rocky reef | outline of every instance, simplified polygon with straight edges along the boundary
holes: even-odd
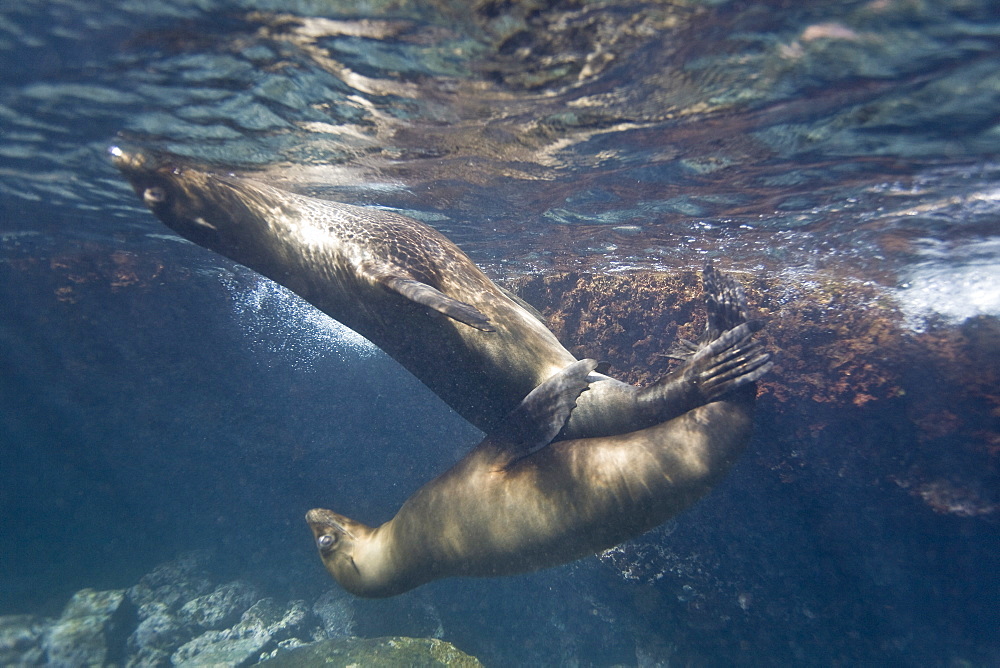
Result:
[[[906,491],[938,513],[966,517],[996,515],[1000,501],[983,480],[1000,469],[1000,432],[996,431],[1000,407],[1000,319],[976,316],[957,326],[943,321],[909,322],[889,291],[874,283],[817,275],[808,278],[763,273],[741,276],[754,315],[769,322],[761,337],[774,355],[775,370],[759,384],[758,430],[781,436],[781,446],[764,454],[786,484],[802,479],[803,466],[846,472],[861,462],[884,483]],[[664,375],[672,361],[664,352],[677,337],[695,339],[704,325],[700,283],[695,272],[660,273],[650,272],[605,275],[565,272],[518,279],[515,290],[543,311],[559,339],[579,357],[596,357],[611,363],[613,376],[644,385]],[[859,444],[861,448],[846,452],[843,443]]]
[[[131,588],[106,591],[82,589],[69,600],[58,619],[32,615],[0,616],[0,666],[82,666],[248,666],[263,662],[277,666],[306,666],[311,665],[452,666],[469,667],[481,665],[477,660],[440,639],[388,638],[366,639],[353,637],[353,606],[345,593],[335,589],[328,590],[311,603],[303,600],[281,601],[261,595],[256,586],[239,580],[215,584],[206,565],[210,558],[206,552],[191,552],[156,567]]]

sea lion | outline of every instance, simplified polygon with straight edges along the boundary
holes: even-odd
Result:
[[[495,285],[457,246],[429,226],[395,213],[301,196],[249,179],[185,166],[173,158],[113,146],[110,156],[152,212],[180,236],[232,259],[282,284],[333,318],[367,338],[401,364],[468,421],[489,434],[534,387],[576,361],[532,310],[522,301]],[[589,374],[590,389],[581,397],[558,439],[629,433],[671,419],[754,380],[766,371],[766,354],[750,362],[746,373],[732,378],[708,369],[709,356],[694,359],[654,384],[640,389],[596,372]]]
[[[390,597],[435,579],[452,576],[496,576],[518,573],[560,564],[603,550],[655,527],[690,506],[726,473],[749,439],[756,390],[748,383],[719,399],[656,426],[626,434],[551,442],[565,423],[596,365],[591,359],[573,363],[532,391],[498,428],[447,472],[425,485],[405,502],[394,518],[375,529],[326,509],[313,509],[305,515],[327,571],[349,592],[364,597]],[[746,361],[755,357],[760,345],[733,329],[720,335],[715,329],[721,308],[711,319],[705,339],[714,339],[725,351],[714,356],[718,365],[737,375],[747,371]],[[733,282],[724,280],[708,268],[709,281],[723,282],[729,295],[739,294]],[[693,356],[705,355],[711,346],[701,345]]]

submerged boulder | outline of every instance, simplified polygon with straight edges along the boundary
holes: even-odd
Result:
[[[61,616],[47,628],[41,641],[41,646],[46,656],[46,665],[71,667],[82,666],[99,666],[114,662],[120,656],[125,644],[125,621],[122,617],[122,605],[125,599],[125,590],[99,591],[84,589],[76,593],[65,608]]]
[[[261,661],[259,665],[269,668],[309,668],[313,667],[344,668],[352,665],[409,668],[437,668],[443,666],[462,668],[481,668],[483,664],[478,659],[463,652],[450,643],[438,639],[424,638],[387,637],[370,639],[358,638],[344,638],[321,641],[304,646],[279,652],[274,657]]]
[[[200,555],[190,554],[157,567],[129,589],[105,591],[81,589],[69,601],[58,619],[29,615],[0,616],[0,666],[120,666],[126,668],[170,668],[174,666],[220,666],[235,668],[262,663],[273,666],[346,665],[479,667],[481,663],[439,639],[396,637],[366,639],[353,637],[355,605],[342,591],[331,589],[311,602],[296,600],[288,602],[259,597],[258,588],[241,580],[214,585]]]
[[[319,619],[322,625],[321,631],[317,633],[318,639],[333,639],[354,636],[354,608],[346,593],[341,590],[330,589],[319,597],[312,607],[312,611]]]
[[[169,666],[169,659],[171,652],[183,643],[188,637],[183,626],[171,613],[168,606],[164,604],[150,603],[144,609],[146,616],[133,631],[128,640],[128,647],[131,652],[127,666],[139,666],[148,667]]]
[[[238,620],[241,614],[249,608],[258,598],[257,589],[246,582],[234,581],[216,587],[212,592],[188,601],[177,611],[176,618],[182,624],[208,630],[225,628]]]
[[[144,619],[150,614],[161,613],[164,608],[173,610],[191,600],[209,592],[213,588],[205,568],[212,555],[202,551],[193,551],[181,555],[175,560],[158,565],[149,573],[143,576],[137,584],[130,588],[127,593],[129,600],[137,607],[139,619]]]
[[[272,599],[267,598],[259,601],[249,608],[232,628],[219,631],[208,631],[184,644],[172,655],[171,660],[174,666],[192,666],[214,665],[237,666],[249,665],[280,642],[294,638],[300,631],[304,631],[304,626],[310,614],[304,601],[293,601],[286,606],[279,604]]]
[[[0,617],[0,666],[25,666],[44,665],[44,651],[41,646],[42,639],[52,620],[34,615],[9,615]]]
[[[172,655],[182,646],[205,633],[224,629],[237,622],[258,598],[258,592],[253,585],[240,581],[233,581],[213,587],[206,567],[212,556],[204,552],[192,552],[182,555],[176,560],[159,565],[128,590],[128,598],[136,607],[139,622],[128,639],[128,666],[170,666]]]

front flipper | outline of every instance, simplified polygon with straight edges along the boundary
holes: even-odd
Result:
[[[379,281],[387,288],[407,298],[416,303],[426,306],[460,322],[480,330],[490,332],[495,330],[486,316],[473,306],[450,297],[433,287],[425,283],[405,277],[392,275],[380,277]]]
[[[498,428],[488,436],[487,440],[497,452],[499,468],[504,469],[548,445],[563,428],[580,395],[589,386],[588,375],[598,367],[597,361],[586,359],[575,362],[542,383],[529,393],[517,408],[512,411]]]

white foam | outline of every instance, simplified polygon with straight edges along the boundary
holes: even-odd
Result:
[[[918,331],[924,328],[928,319],[937,316],[952,324],[957,324],[971,317],[983,315],[1000,316],[1000,237],[992,237],[960,244],[950,244],[937,240],[921,240],[919,254],[923,258],[904,274],[904,279],[896,295],[909,327]]]

